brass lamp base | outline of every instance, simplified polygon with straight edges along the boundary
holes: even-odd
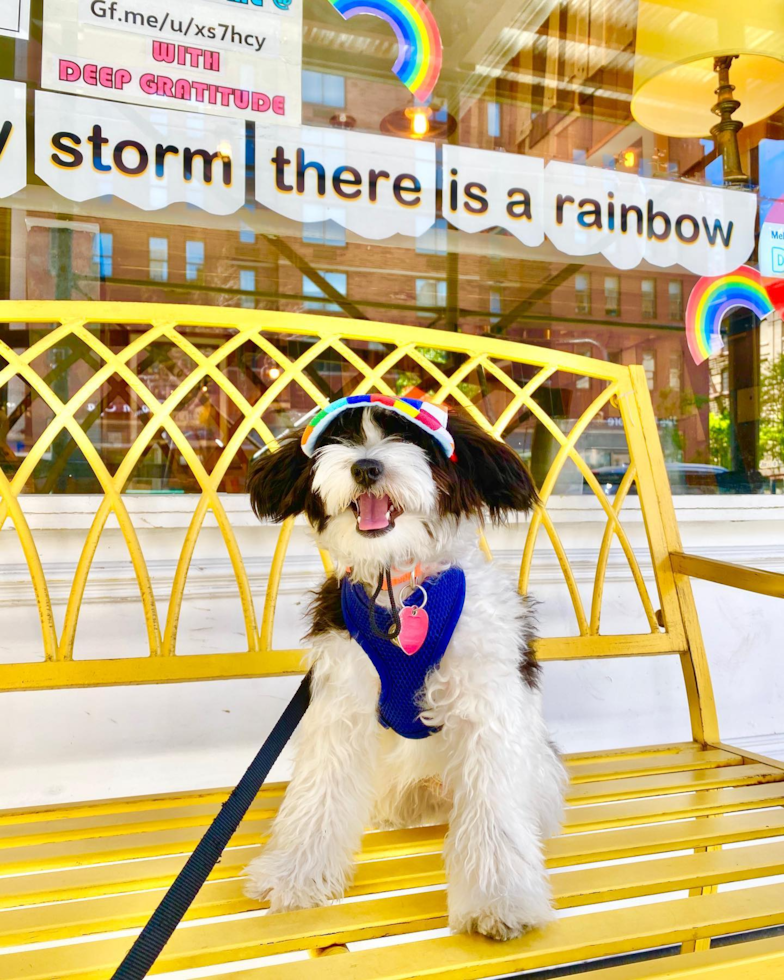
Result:
[[[748,177],[743,171],[741,163],[737,135],[743,125],[742,121],[732,119],[732,114],[739,108],[741,103],[733,97],[734,87],[729,80],[730,63],[738,56],[731,55],[714,58],[714,70],[718,76],[717,101],[710,111],[720,117],[720,121],[711,128],[711,133],[722,156],[725,184],[739,185],[748,183]]]

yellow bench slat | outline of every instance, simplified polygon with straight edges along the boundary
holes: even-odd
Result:
[[[719,884],[773,876],[784,872],[784,843],[778,842],[717,851],[701,852],[656,859],[562,872],[553,876],[553,892],[561,909]]]
[[[651,755],[674,754],[688,750],[699,752],[705,751],[705,747],[696,742],[677,742],[647,745],[584,751],[566,754],[564,758],[569,764],[574,766],[589,762],[596,762],[612,760],[635,759]],[[735,752],[731,746],[719,746],[732,753]]]
[[[552,868],[568,867],[577,864],[642,857],[653,854],[705,846],[715,846],[784,835],[784,809],[777,810],[714,816],[710,820],[694,819],[575,835],[556,837],[546,843],[547,864]]]
[[[705,816],[767,807],[784,805],[784,787],[778,782],[756,785],[687,792],[667,798],[659,797],[569,808],[565,811],[562,834],[569,834],[638,824],[655,823],[698,816]]]
[[[547,842],[545,849],[548,867],[561,868],[601,861],[643,856],[698,847],[756,840],[784,835],[784,808],[772,810],[717,816],[708,821],[689,820],[559,837]],[[0,878],[0,909],[113,895],[117,893],[164,888],[174,879],[186,858],[185,854],[106,865],[101,865]],[[401,831],[370,835],[365,838],[362,860],[379,860],[398,848],[404,856],[440,853],[444,827],[435,827],[417,831]],[[211,876],[212,881],[238,876],[245,865],[259,852],[255,844],[229,848]]]
[[[761,764],[731,766],[724,768],[659,774],[585,783],[570,787],[567,793],[567,800],[574,805],[582,803],[595,803],[643,797],[650,797],[727,786],[755,785],[768,782],[779,782],[784,780],[784,770]]]
[[[663,798],[656,797],[568,808],[565,815],[563,834],[567,835],[639,824],[650,824],[701,815],[712,815],[780,805],[784,804],[784,786],[776,782],[733,788],[724,788],[684,793]],[[0,862],[0,875],[8,876],[40,871],[74,868],[110,862],[164,858],[173,854],[185,854],[194,848],[205,825],[196,828],[164,832],[160,835],[142,834],[108,839],[96,838],[86,842],[66,843],[59,845],[54,854],[48,845],[22,850],[15,855],[16,861]],[[245,821],[231,843],[236,847],[260,844],[268,828],[267,821]],[[408,838],[401,838],[397,853],[406,853]],[[0,876],[0,908],[5,894],[3,880]],[[423,833],[421,829],[395,833],[416,835]],[[96,872],[96,879],[100,879],[102,872]]]
[[[0,811],[0,826],[17,823],[23,825],[46,820],[65,820],[90,816],[133,814],[145,811],[153,811],[193,806],[207,805],[216,808],[227,798],[231,788],[211,788],[209,789],[86,801],[79,803],[52,804],[41,806],[13,808]],[[284,794],[287,785],[284,781],[263,784],[257,797],[257,801]]]
[[[0,945],[12,946],[141,927],[165,893],[167,886],[155,889],[61,902],[45,906],[32,905],[0,911]],[[359,896],[444,884],[445,875],[441,853],[398,859],[385,859],[360,865],[348,895]],[[185,919],[199,919],[254,910],[267,906],[245,897],[243,893],[244,879],[239,877],[243,864],[231,867],[232,877],[212,878],[202,888]]]
[[[73,821],[86,821],[94,818],[97,826],[110,825],[113,817],[118,824],[151,820],[165,819],[161,811],[178,811],[176,815],[181,816],[214,814],[231,791],[228,787],[88,801],[80,803],[53,804],[0,810],[0,836],[14,836],[18,831],[7,829],[15,825],[26,827],[37,824],[47,824],[53,828],[59,823],[67,824]],[[604,753],[581,753],[564,757],[568,767],[578,769],[586,763],[599,763],[615,759],[619,761],[638,757],[673,755],[692,749],[695,759],[707,751],[692,743],[676,743],[671,746],[654,746],[638,749],[627,749]],[[271,797],[280,797],[285,791],[287,783],[277,782],[262,785],[256,804]],[[90,826],[86,823],[73,823],[79,827]]]
[[[229,920],[203,921],[175,932],[153,972],[182,970],[262,956],[440,928],[446,924],[446,893],[441,890],[388,898],[351,902],[324,908],[268,916],[248,915]],[[784,885],[771,885],[700,897],[710,910],[692,904],[687,909],[682,900],[619,911],[636,913],[635,948],[784,923]],[[0,973],[14,980],[44,980],[72,978],[95,980],[110,974],[129,945],[128,937],[103,939],[71,945],[36,948],[0,955]],[[555,958],[550,962],[567,962],[574,940],[563,943],[562,924],[595,919],[611,912],[587,914],[564,920],[544,931],[543,936],[531,935],[530,941],[542,940],[554,953],[566,954],[567,960]],[[667,916],[668,926],[683,938],[659,938],[662,917],[654,911],[682,905],[682,919]],[[622,938],[615,935],[590,956],[608,955],[625,951]],[[408,961],[420,970],[418,954]],[[499,952],[509,944],[490,943]],[[526,967],[547,965],[537,962]]]
[[[566,908],[774,875],[784,871],[784,843],[775,843],[624,864],[562,872],[553,876],[553,893],[559,907]],[[34,905],[0,912],[0,945],[13,946],[141,927],[165,893],[165,888],[70,902],[62,902],[42,908]],[[408,858],[370,862],[359,866],[354,884],[347,894],[357,896],[444,884],[445,876],[441,854],[429,854]],[[234,877],[228,880],[211,880],[203,888],[188,914],[187,919],[199,919],[254,910],[260,906],[243,895],[243,879]]]
[[[766,939],[748,940],[699,952],[672,955],[663,958],[591,971],[589,975],[590,980],[780,980],[784,973],[784,935]]]
[[[740,756],[721,750],[696,751],[687,750],[682,752],[657,754],[638,758],[585,762],[568,767],[571,785],[575,785],[590,781],[613,780],[626,777],[650,775],[658,773],[673,773],[691,770],[714,769],[724,767],[742,765],[744,760]]]
[[[778,925],[784,922],[784,885],[769,885],[642,906],[567,916],[543,930],[503,943],[472,936],[458,935],[395,945],[330,957],[277,965],[267,970],[263,967],[217,974],[213,980],[331,980],[407,980],[418,975],[433,980],[477,980],[521,970],[539,969],[721,935]],[[338,943],[345,934],[335,931],[328,940]]]
[[[778,936],[769,939],[751,940],[694,953],[669,955],[663,958],[650,959],[640,962],[592,970],[584,975],[592,980],[780,980],[784,974],[784,937]],[[342,958],[340,965],[344,970],[343,977],[353,980],[409,980],[411,972],[368,974],[363,954],[352,954],[350,959]],[[329,969],[325,970],[316,961],[311,964],[302,964],[303,970],[299,975],[290,972],[290,967],[275,976],[277,980],[340,980],[340,974]],[[236,980],[257,980],[264,975],[263,971],[243,971],[229,975]],[[437,971],[427,973],[429,980],[458,980],[455,972],[442,973]],[[490,975],[485,972],[462,973],[469,980]]]
[[[0,829],[7,824],[27,825],[36,822],[78,819],[90,817],[132,814],[148,811],[154,814],[158,810],[207,806],[213,812],[226,798],[231,789],[224,787],[206,789],[86,801],[79,803],[60,803],[0,810]],[[708,750],[696,743],[684,742],[604,751],[572,753],[563,756],[568,767],[577,767],[588,763],[676,754],[691,750],[696,758]],[[282,795],[287,785],[284,781],[263,784],[258,796],[259,800]],[[727,754],[738,754],[730,747],[726,747]]]
[[[161,846],[173,848],[193,846],[209,823],[209,813],[206,820],[204,816],[182,817],[169,821],[62,829],[42,833],[39,825],[33,824],[33,833],[8,836],[0,840],[0,873],[8,873],[7,869],[30,867],[32,862],[57,863],[62,856],[70,856],[77,850],[83,859],[109,851],[129,857],[163,853]],[[570,787],[567,798],[573,803],[591,803],[630,798],[682,792],[699,786],[710,787],[784,781],[784,772],[756,764],[751,766],[731,766],[708,770],[695,770],[655,773],[651,775],[593,780]],[[241,834],[264,834],[268,821],[275,813],[280,797],[274,796],[263,799],[253,807],[241,827]],[[133,843],[136,838],[142,847],[134,855]]]
[[[222,788],[203,793],[133,798],[126,801],[95,801],[76,806],[49,807],[0,812],[0,848],[38,839],[42,842],[116,835],[145,830],[152,831],[177,827],[205,826],[216,812],[230,790]],[[648,752],[640,757],[605,758],[586,757],[574,764],[567,762],[572,784],[662,773],[742,765],[743,758],[724,749],[708,749],[689,746],[672,752]],[[285,782],[265,786],[249,812],[260,818],[276,812],[286,786]]]

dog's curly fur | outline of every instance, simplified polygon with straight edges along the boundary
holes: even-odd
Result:
[[[269,900],[272,911],[312,907],[340,897],[352,875],[354,857],[365,825],[389,828],[420,823],[450,822],[445,847],[450,927],[458,931],[477,931],[498,939],[511,938],[552,919],[550,892],[541,842],[557,830],[561,818],[564,770],[548,736],[542,716],[538,666],[530,650],[534,622],[529,603],[478,549],[476,522],[527,511],[536,500],[535,486],[518,456],[467,418],[452,413],[447,426],[455,439],[456,462],[448,460],[434,439],[406,420],[382,408],[360,408],[341,413],[323,435],[312,460],[300,450],[300,432],[283,439],[277,452],[262,456],[249,479],[252,506],[259,517],[278,521],[303,512],[336,565],[336,577],[326,581],[312,603],[310,637],[314,670],[312,702],[299,731],[294,774],[265,850],[249,866],[248,895]],[[466,572],[465,609],[440,665],[429,673],[421,697],[422,721],[440,731],[426,739],[410,741],[382,728],[377,719],[379,679],[370,660],[345,629],[337,584],[345,574],[373,589],[382,568],[413,569],[419,561],[424,576],[456,564]],[[389,497],[399,511],[386,533],[374,537],[360,532],[352,504],[362,491],[352,475],[352,464],[370,458],[380,464],[382,473],[371,492]]]

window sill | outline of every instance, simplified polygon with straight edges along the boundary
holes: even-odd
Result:
[[[776,495],[682,495],[674,497],[676,512],[680,525],[703,523],[718,524],[769,521],[782,521],[784,531],[784,494]],[[31,530],[48,530],[90,528],[101,495],[42,495],[26,494],[21,496],[20,501]],[[184,528],[189,525],[198,495],[158,492],[123,495],[123,501],[137,529]],[[605,523],[606,515],[592,494],[553,496],[548,504],[548,511],[556,523]],[[246,494],[220,494],[219,498],[233,527],[255,527],[258,523],[251,512]],[[639,498],[629,497],[624,503],[622,512],[624,524],[642,524]],[[215,526],[215,518],[209,513],[204,526]],[[296,523],[304,525],[305,519],[301,516]]]

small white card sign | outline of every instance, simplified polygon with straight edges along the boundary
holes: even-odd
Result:
[[[12,37],[22,40],[29,39],[30,0],[0,0],[0,35]]]
[[[765,221],[760,230],[758,246],[759,270],[763,276],[780,278],[784,276],[784,224]]]
[[[47,89],[131,103],[286,125],[301,123],[302,1],[218,0],[136,0],[45,0],[42,52],[42,86]]]

